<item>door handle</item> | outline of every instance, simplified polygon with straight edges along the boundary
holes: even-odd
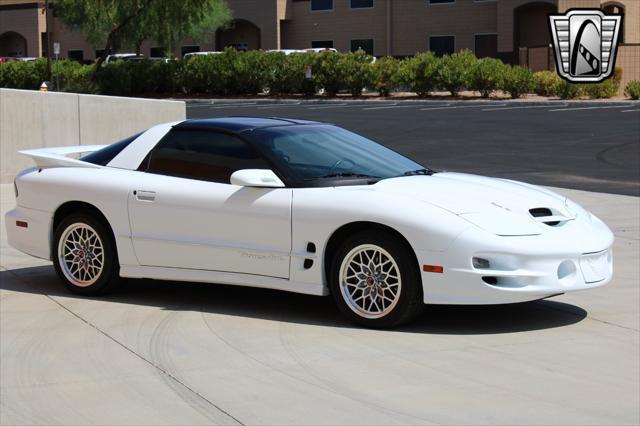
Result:
[[[151,202],[155,201],[156,192],[154,191],[148,191],[134,190],[134,195],[138,201],[142,201]]]

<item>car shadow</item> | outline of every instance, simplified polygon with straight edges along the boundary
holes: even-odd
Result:
[[[152,306],[173,311],[191,311],[319,326],[354,328],[358,327],[344,318],[335,306],[331,297],[319,297],[272,290],[237,286],[171,282],[148,280],[128,280],[112,294],[101,296],[101,300],[117,303]],[[528,303],[486,306],[427,305],[423,315],[413,322],[392,330],[398,332],[433,334],[470,335],[510,333],[561,327],[575,324],[587,317],[587,311],[577,306],[552,300],[542,300]],[[68,292],[56,276],[52,266],[39,266],[0,272],[0,289],[16,292],[81,299],[86,298]]]

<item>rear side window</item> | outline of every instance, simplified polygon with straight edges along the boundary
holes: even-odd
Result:
[[[99,165],[105,166],[126,147],[133,141],[139,137],[143,132],[141,132],[120,141],[107,146],[107,147],[91,153],[80,158],[80,160],[91,163]]]
[[[230,184],[230,175],[239,169],[271,169],[268,163],[244,141],[232,135],[210,131],[174,129],[163,138],[149,154],[139,169],[151,173],[186,178]]]

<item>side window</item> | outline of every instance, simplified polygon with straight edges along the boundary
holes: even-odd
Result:
[[[230,184],[230,175],[239,169],[271,169],[267,162],[253,150],[250,146],[240,139],[231,135],[210,131],[173,129],[160,141],[143,162],[139,169],[151,173]]]
[[[123,150],[131,143],[140,136],[144,132],[140,132],[123,140],[110,145],[100,150],[91,153],[81,157],[80,160],[91,163],[100,165],[105,166]]]

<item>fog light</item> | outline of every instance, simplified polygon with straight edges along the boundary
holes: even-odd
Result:
[[[474,268],[479,269],[488,269],[490,268],[490,264],[489,260],[482,258],[477,257],[473,257],[472,260],[472,264]]]

